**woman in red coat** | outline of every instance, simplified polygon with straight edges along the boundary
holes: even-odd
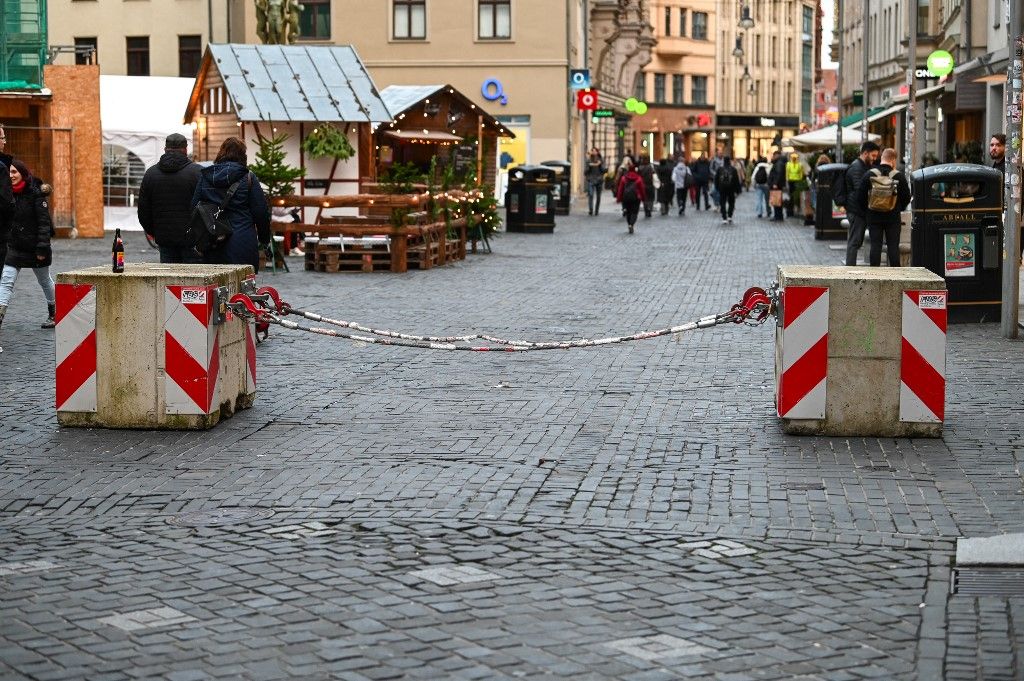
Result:
[[[634,228],[639,212],[640,207],[646,199],[646,194],[642,178],[627,160],[625,172],[620,179],[616,191],[616,197],[623,207],[623,213],[627,220],[629,234],[634,232]]]

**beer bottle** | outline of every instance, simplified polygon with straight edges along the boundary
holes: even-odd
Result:
[[[116,228],[114,240],[112,248],[112,269],[114,273],[123,273],[124,269],[124,246],[119,228]]]

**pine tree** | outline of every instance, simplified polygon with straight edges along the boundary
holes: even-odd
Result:
[[[304,176],[305,170],[289,165],[285,162],[287,155],[283,148],[285,142],[289,137],[286,133],[268,138],[262,136],[258,138],[258,150],[256,154],[256,161],[250,167],[265,189],[269,196],[282,196],[294,194],[294,182]]]

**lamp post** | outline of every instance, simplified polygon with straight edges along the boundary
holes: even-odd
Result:
[[[843,42],[844,38],[842,34],[844,5],[843,0],[838,0],[834,19],[833,36],[838,48],[836,76],[837,124],[837,135],[835,153],[835,160],[838,164],[843,162],[842,139],[842,121],[843,117],[842,100]]]
[[[1022,110],[1021,60],[1024,60],[1024,12],[1019,2],[1011,1],[1009,5],[1009,18],[1007,29],[1009,59],[1005,92],[1006,111],[1005,122],[1005,131],[1007,135],[1004,198],[1004,238],[1002,280],[1001,331],[1004,338],[1012,339],[1018,336],[1019,306],[1020,238],[1020,217],[1017,211],[1021,200]]]

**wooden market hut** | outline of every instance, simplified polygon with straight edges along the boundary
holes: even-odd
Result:
[[[250,161],[254,158],[257,138],[286,134],[287,163],[305,169],[305,177],[297,183],[296,194],[358,194],[360,178],[375,179],[372,123],[389,123],[392,119],[369,74],[353,48],[347,45],[281,45],[215,44],[207,46],[183,120],[193,126],[197,160],[212,160],[225,139],[233,135],[247,141]],[[335,125],[347,135],[356,155],[341,162],[327,158],[311,159],[304,153],[301,143],[318,126],[326,123]]]
[[[457,179],[469,170],[475,170],[480,183],[493,186],[496,180],[498,137],[515,137],[509,129],[467,97],[450,85],[392,85],[382,89],[381,94],[392,121],[378,126],[374,134],[378,176],[396,163],[411,163],[424,171],[428,170],[432,157],[437,156],[445,163],[454,163]],[[477,146],[477,140],[482,140],[484,144]]]

